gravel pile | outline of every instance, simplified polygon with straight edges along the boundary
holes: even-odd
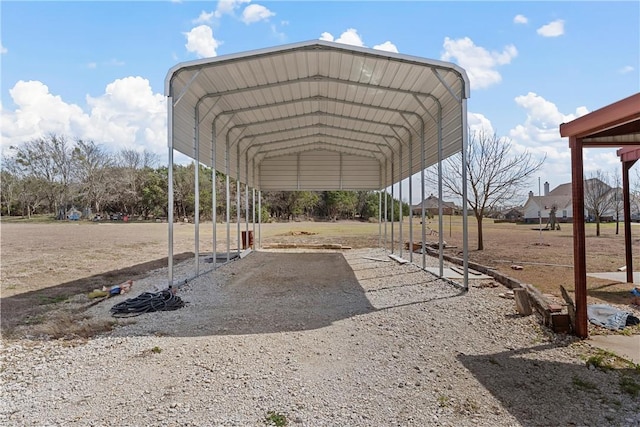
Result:
[[[506,289],[489,281],[473,281],[468,293],[411,265],[366,258],[389,259],[381,249],[360,249],[338,253],[275,253],[261,250],[181,286],[178,295],[188,304],[177,311],[148,313],[122,322],[110,333],[85,340],[18,340],[2,342],[0,425],[252,426],[276,425],[303,426],[528,426],[587,425],[640,426],[640,399],[620,384],[640,384],[637,371],[589,369],[583,361],[590,347],[569,337],[550,335],[533,316],[517,316],[514,301],[497,296]],[[133,295],[166,283],[166,271],[160,269],[135,285]],[[120,296],[91,308],[93,318],[109,318],[109,308],[126,297]],[[177,267],[176,277],[187,276],[190,266],[188,262]]]

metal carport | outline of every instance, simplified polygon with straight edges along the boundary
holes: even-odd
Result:
[[[424,200],[424,170],[461,151],[462,162],[466,162],[468,77],[463,69],[450,63],[330,42],[314,40],[271,48],[181,63],[170,69],[165,82],[168,110],[169,184],[169,284],[173,286],[173,167],[175,150],[213,169],[214,183],[216,169],[226,175],[227,260],[230,252],[230,176],[237,180],[237,211],[238,253],[240,249],[241,206],[240,185],[245,185],[246,227],[248,231],[250,188],[254,199],[257,191],[259,205],[262,190],[374,190],[381,192],[390,187],[393,200],[396,183],[402,200],[402,180],[421,173],[421,200]],[[199,275],[199,189],[196,175],[195,254],[196,258],[195,275]],[[465,198],[463,204],[464,288],[468,285],[467,215]],[[425,225],[423,208],[422,235],[422,266],[425,266]],[[440,276],[443,277],[443,240],[440,232]],[[213,254],[216,260],[215,208],[214,221]],[[403,229],[400,220],[400,257],[402,253]],[[390,252],[395,250],[392,226]],[[409,235],[413,237],[413,222],[409,221]],[[413,193],[412,182],[409,178],[409,194]],[[463,181],[463,191],[466,196],[466,177]],[[217,197],[212,187],[214,207]],[[442,201],[442,185],[438,187]],[[384,221],[386,242],[386,213]],[[408,255],[413,262],[413,251]]]

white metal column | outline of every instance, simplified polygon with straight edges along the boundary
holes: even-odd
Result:
[[[215,270],[217,266],[217,195],[216,162],[216,132],[215,123],[212,123],[212,134],[211,143],[212,147],[211,151],[212,173],[212,246],[212,255],[213,269]]]
[[[173,213],[174,197],[173,174],[174,157],[173,148],[173,96],[167,96],[167,107],[168,111],[167,115],[168,125],[168,208],[167,212],[168,216],[168,276],[168,286],[172,287],[174,278],[173,261],[173,248],[174,244],[173,223],[174,217]]]
[[[402,169],[403,162],[402,153],[402,144],[400,144],[399,151],[399,166],[398,170],[399,184],[399,212],[398,216],[399,224],[399,256],[402,257],[403,255],[403,240],[404,242],[403,233],[403,197],[402,174],[403,170]]]
[[[467,99],[463,97],[461,101],[462,119],[462,167],[463,203],[463,264],[464,278],[463,283],[465,291],[468,290],[469,273],[468,270],[469,263],[468,242],[468,230],[467,187],[467,158],[468,142],[467,107]]]
[[[199,276],[199,212],[200,208],[199,193],[199,111],[198,104],[195,108],[194,121],[194,154],[195,158],[194,165],[194,210],[194,246],[195,268],[195,275]]]

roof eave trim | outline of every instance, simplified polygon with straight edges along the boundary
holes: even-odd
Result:
[[[581,138],[627,122],[640,117],[640,92],[614,103],[594,111],[567,123],[560,124],[560,135],[563,137],[574,137]]]
[[[306,48],[310,48],[314,46],[350,52],[358,52],[367,55],[379,57],[385,57],[401,61],[411,62],[425,66],[448,70],[456,72],[463,83],[463,98],[468,99],[470,96],[470,84],[468,76],[465,70],[456,64],[443,61],[427,59],[411,55],[397,53],[362,47],[347,45],[342,43],[332,42],[321,40],[311,40],[272,47],[253,50],[182,62],[175,65],[169,69],[165,78],[165,96],[171,96],[172,82],[174,77],[180,72],[187,69],[200,67],[205,65],[245,58],[284,52]]]

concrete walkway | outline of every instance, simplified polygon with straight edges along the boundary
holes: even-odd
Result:
[[[640,335],[624,336],[626,335],[592,335],[586,342],[595,347],[614,353],[619,356],[636,364],[640,364]]]
[[[622,283],[626,283],[626,272],[603,272],[601,273],[587,273],[587,276],[591,277],[598,278],[615,281]],[[640,283],[640,272],[634,271],[633,277],[635,285]]]

